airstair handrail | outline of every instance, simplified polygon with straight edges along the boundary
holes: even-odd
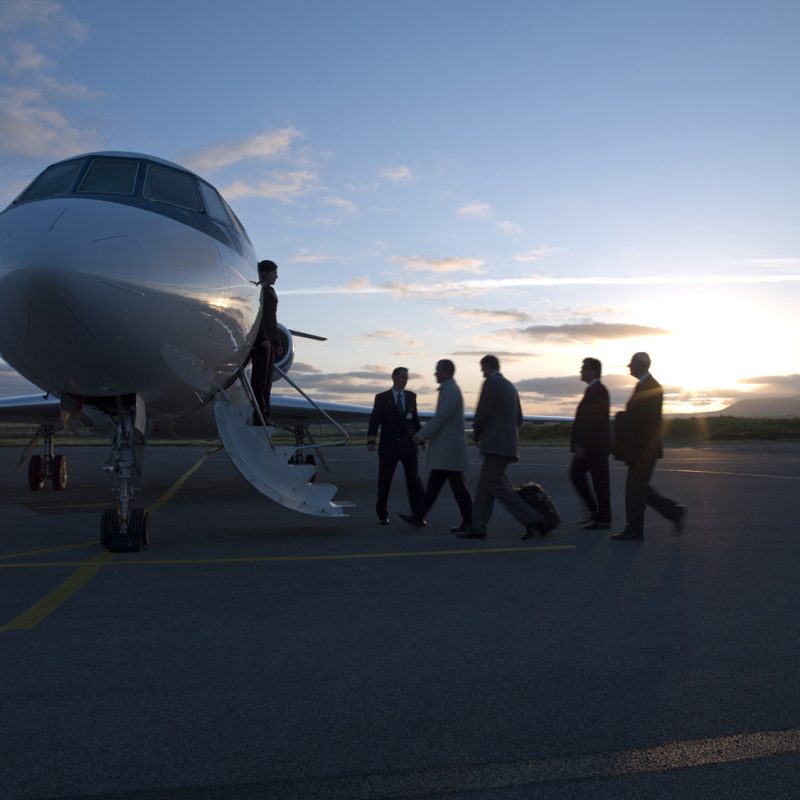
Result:
[[[342,440],[323,444],[301,445],[297,447],[298,450],[313,449],[317,449],[321,447],[341,446],[346,444],[349,438],[349,433],[308,395],[304,392],[300,386],[296,383],[282,370],[276,365],[273,369],[288,383],[322,415],[332,424],[338,429],[343,436]]]
[[[308,449],[315,450],[324,447],[342,446],[346,444],[349,438],[349,433],[308,395],[284,372],[278,366],[274,366],[274,370],[285,380],[323,416],[338,429],[343,436],[341,440],[325,443],[313,443],[309,445],[296,445],[295,449],[299,451]],[[269,434],[269,429],[260,409],[251,385],[246,376],[243,364],[237,371],[238,378],[246,393],[256,415],[267,432],[268,440],[272,446],[272,440]]]

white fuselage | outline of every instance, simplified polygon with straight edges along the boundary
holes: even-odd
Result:
[[[166,215],[111,200],[67,196],[47,198],[11,206],[0,215],[0,355],[25,378],[56,396],[71,395],[88,400],[139,394],[153,419],[181,416],[203,405],[235,372],[245,358],[253,339],[259,308],[259,289],[250,281],[256,277],[256,256],[250,243],[239,236],[241,253],[200,230]]]

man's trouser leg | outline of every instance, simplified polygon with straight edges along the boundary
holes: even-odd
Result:
[[[574,455],[570,467],[569,476],[574,487],[583,501],[588,512],[595,518],[597,518],[598,512],[598,505],[588,483],[587,474],[590,468],[588,458]]]
[[[379,456],[378,493],[378,497],[376,505],[376,511],[379,518],[384,520],[388,515],[388,498],[392,480],[398,459],[397,456]]]
[[[626,479],[625,496],[626,520],[625,530],[637,533],[643,533],[645,512],[647,503],[648,485],[654,469],[655,461],[648,459],[629,463]]]

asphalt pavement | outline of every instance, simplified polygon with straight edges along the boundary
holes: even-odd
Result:
[[[141,503],[154,509],[150,551],[108,555],[98,544],[101,510],[112,498],[110,482],[101,470],[106,448],[64,447],[71,471],[67,490],[29,492],[25,474],[14,472],[20,449],[0,448],[0,798],[138,798],[387,798],[392,797],[511,798],[796,798],[800,792],[800,640],[797,635],[800,589],[796,503],[800,486],[800,444],[796,443],[747,443],[670,449],[656,470],[654,485],[689,508],[685,534],[676,538],[669,522],[648,511],[645,541],[612,542],[606,532],[585,532],[575,522],[582,510],[566,476],[570,456],[565,448],[527,447],[509,473],[516,483],[537,479],[551,492],[563,516],[562,525],[548,537],[521,541],[522,527],[498,507],[485,541],[461,540],[447,531],[460,518],[446,486],[423,531],[406,526],[396,515],[408,508],[401,469],[395,475],[388,527],[374,516],[377,458],[359,446],[330,450],[322,477],[340,486],[338,497],[358,504],[348,519],[319,519],[290,512],[261,497],[235,471],[223,451],[208,456],[173,497],[169,489],[207,454],[201,447],[149,447]],[[623,527],[624,468],[612,463],[614,530]],[[478,454],[471,448],[470,488],[478,475]]]

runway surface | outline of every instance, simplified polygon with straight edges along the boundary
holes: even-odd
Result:
[[[335,520],[300,516],[263,499],[236,473],[223,452],[213,454],[152,517],[152,549],[138,554],[106,554],[97,544],[101,509],[111,501],[110,482],[100,469],[106,448],[65,447],[71,476],[67,491],[28,492],[25,475],[14,472],[20,449],[0,448],[0,798],[175,798],[539,798],[797,798],[800,781],[800,565],[796,503],[800,487],[800,444],[749,443],[669,450],[657,469],[653,485],[689,508],[685,536],[676,539],[669,524],[649,510],[644,542],[612,542],[605,532],[584,532],[574,521],[582,511],[565,475],[570,457],[565,448],[527,448],[510,473],[513,481],[540,480],[554,496],[565,522],[550,537],[520,542],[521,528],[498,507],[486,541],[462,541],[446,531],[460,519],[446,487],[422,532],[406,526],[395,515],[408,507],[401,470],[394,478],[390,526],[379,526],[373,514],[377,461],[361,447],[338,448],[327,456],[340,497],[358,503],[351,518]],[[204,448],[152,447],[147,454],[143,504],[152,506],[206,453]],[[624,468],[612,464],[615,529],[622,528]],[[477,478],[478,454],[471,449],[470,488]]]

